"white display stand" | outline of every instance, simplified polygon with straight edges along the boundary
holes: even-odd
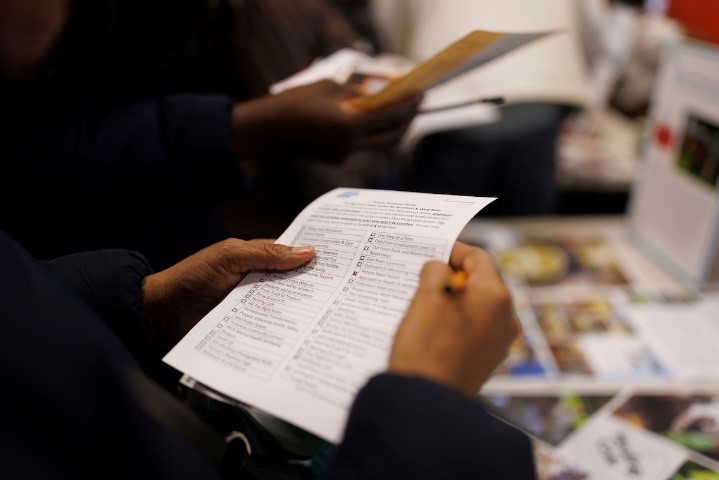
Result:
[[[711,45],[687,40],[669,45],[665,49],[653,93],[640,169],[633,185],[627,219],[630,238],[656,262],[667,267],[679,281],[699,289],[719,280],[718,252],[719,248],[719,48]]]

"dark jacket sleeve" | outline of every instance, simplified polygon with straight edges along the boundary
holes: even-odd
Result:
[[[41,266],[4,233],[0,231],[0,308],[4,335],[0,336],[0,374],[6,394],[0,396],[0,459],[7,478],[137,478],[216,479],[220,477],[211,462],[144,412],[147,404],[140,400],[130,381],[138,367],[126,349],[96,311],[132,303],[138,279],[148,270],[141,258],[126,252],[98,252],[69,257]],[[523,434],[486,413],[479,404],[446,388],[421,379],[380,374],[365,386],[355,401],[343,443],[339,447],[327,479],[476,478],[534,478],[529,441]],[[120,293],[111,292],[112,278],[120,284]],[[108,279],[91,279],[103,269]],[[123,282],[131,289],[124,293]]]
[[[144,256],[137,252],[117,249],[107,249],[63,256],[41,263],[47,272],[74,296],[80,299],[97,314],[99,319],[109,327],[142,367],[145,372],[157,382],[171,389],[176,386],[180,373],[162,362],[161,357],[166,354],[167,350],[156,347],[147,335],[142,306],[142,291],[141,287],[144,277],[152,273],[152,269]]]
[[[13,144],[4,154],[0,184],[0,221],[3,227],[39,258],[52,258],[69,253],[107,248],[122,248],[142,251],[157,268],[165,268],[205,246],[224,239],[218,210],[223,203],[240,198],[249,191],[250,183],[238,160],[230,119],[233,102],[228,97],[207,95],[177,95],[150,99],[109,107],[86,109],[70,114],[67,118],[44,120],[41,115],[32,126],[20,127],[21,133],[7,141]],[[27,218],[37,218],[43,221],[28,222]]]
[[[247,180],[239,166],[231,124],[232,99],[223,96],[187,94],[152,98],[119,105],[83,109],[64,118],[54,119],[55,127],[33,135],[20,155],[26,168],[32,168],[35,174],[31,178],[50,174],[62,177],[70,176],[73,182],[84,182],[85,191],[94,191],[109,201],[124,202],[135,202],[142,198],[155,198],[169,205],[192,205],[214,203],[220,198],[231,196],[228,189],[217,188],[217,180],[233,181],[233,195],[242,195]]]
[[[130,379],[140,374],[139,367],[123,345],[95,312],[53,278],[16,243],[0,231],[0,306],[3,333],[0,337],[0,375],[3,380],[3,393],[0,397],[0,459],[4,478],[23,479],[87,478],[180,479],[220,479],[213,464],[180,438],[170,433],[147,412]],[[176,406],[177,400],[167,395],[165,400]]]
[[[124,343],[131,345],[135,344],[142,331],[142,292],[141,287],[144,277],[153,272],[144,256],[137,252],[122,250],[100,250],[69,255],[41,263],[47,271],[61,284],[91,307],[108,325]]]
[[[423,379],[383,374],[373,378],[360,392],[354,403],[342,442],[336,450],[327,479],[371,479],[375,480],[407,478],[418,479],[505,479],[520,480],[536,478],[534,463],[530,440],[525,434],[488,413],[478,402],[447,388]]]

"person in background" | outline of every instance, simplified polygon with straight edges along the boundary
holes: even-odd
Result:
[[[0,231],[0,258],[3,268],[0,302],[4,332],[0,357],[6,393],[0,401],[1,464],[8,478],[95,478],[99,475],[115,478],[221,478],[222,471],[234,462],[230,448],[212,463],[196,445],[208,445],[213,432],[163,388],[158,388],[148,375],[168,345],[172,345],[252,268],[288,269],[312,258],[312,248],[292,248],[265,241],[245,242],[233,239],[214,245],[165,270],[154,273],[141,255],[129,251],[109,250],[81,253],[41,263],[33,258],[9,237]],[[395,336],[387,371],[369,379],[356,396],[342,441],[331,454],[324,479],[383,478],[451,478],[535,479],[531,445],[526,435],[486,412],[474,396],[504,355],[518,332],[507,290],[498,276],[488,254],[470,246],[456,244],[451,265],[469,272],[469,288],[458,297],[447,296],[442,287],[452,268],[441,262],[431,262],[423,268],[417,293]],[[181,437],[174,430],[191,432]]]
[[[3,78],[0,117],[11,133],[6,137],[0,179],[1,226],[41,259],[94,248],[119,247],[141,250],[157,267],[165,267],[203,247],[225,238],[223,206],[247,197],[263,183],[272,194],[265,201],[244,206],[271,223],[270,202],[298,207],[292,196],[292,184],[303,180],[288,173],[291,158],[311,158],[334,163],[356,149],[383,149],[398,142],[414,116],[420,99],[413,98],[379,112],[365,113],[344,107],[342,101],[355,93],[352,89],[326,81],[274,95],[255,98],[242,94],[240,84],[228,85],[233,80],[227,53],[230,15],[204,0],[74,0],[66,27],[44,64],[20,77]],[[299,211],[288,209],[286,216],[275,222],[283,225]],[[231,234],[245,237],[253,232],[235,232]]]
[[[374,41],[367,20],[363,15],[367,13],[362,2],[337,2],[333,0],[240,0],[231,2],[225,16],[231,19],[229,42],[225,42],[233,77],[228,83],[253,98],[259,98],[267,94],[272,85],[312,65],[315,60],[326,57],[342,49],[353,49],[369,54],[374,53]],[[394,147],[399,143],[398,139],[379,148],[357,148],[331,162],[309,156],[296,156],[283,160],[283,169],[266,170],[266,175],[259,175],[258,186],[253,195],[227,205],[225,218],[227,233],[240,237],[249,231],[251,236],[277,236],[282,229],[306,204],[335,187],[368,188],[397,188],[393,165]],[[284,196],[277,196],[278,186]]]
[[[369,9],[382,50],[404,56],[416,61],[424,60],[466,33],[476,29],[503,32],[551,31],[555,32],[438,88],[466,93],[467,99],[502,96],[506,102],[499,110],[500,118],[496,122],[450,129],[422,137],[410,153],[407,189],[426,192],[499,197],[481,215],[510,216],[548,215],[556,212],[559,190],[555,179],[557,139],[567,115],[586,104],[589,92],[586,59],[581,38],[583,25],[580,8],[586,0],[550,0],[539,2],[527,0],[370,0]]]

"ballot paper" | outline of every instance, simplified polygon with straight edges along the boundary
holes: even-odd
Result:
[[[259,271],[250,273],[224,300],[205,317],[165,356],[164,361],[195,381],[225,396],[262,410],[331,442],[339,442],[355,395],[371,376],[385,370],[394,334],[416,289],[420,269],[429,260],[448,261],[454,242],[467,222],[495,198],[488,198],[380,190],[338,188],[319,197],[302,211],[277,241],[289,245],[315,245],[317,255],[311,262],[294,270],[281,272]]]

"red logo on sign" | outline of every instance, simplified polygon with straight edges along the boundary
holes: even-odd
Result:
[[[673,143],[673,134],[670,128],[665,124],[659,124],[654,130],[654,139],[658,146],[664,149],[667,149],[671,147]]]

